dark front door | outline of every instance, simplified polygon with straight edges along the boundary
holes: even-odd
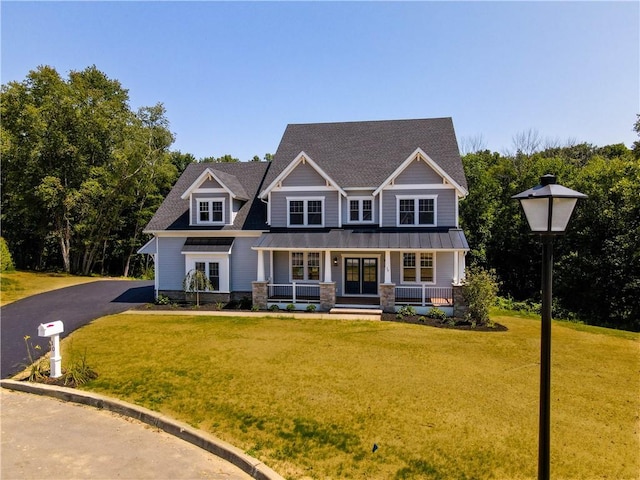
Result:
[[[378,258],[345,258],[345,279],[344,294],[351,295],[368,294],[373,295],[377,295],[378,277]]]

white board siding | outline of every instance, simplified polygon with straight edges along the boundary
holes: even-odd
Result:
[[[401,190],[384,190],[382,193],[382,219],[381,226],[386,227],[395,227],[397,223],[397,195],[406,196],[415,196],[432,195],[437,196],[437,227],[456,227],[456,210],[455,206],[457,199],[454,189],[403,189]]]
[[[182,290],[182,282],[185,276],[185,261],[184,256],[181,252],[187,237],[158,237],[158,247],[156,275],[159,275],[158,282],[158,290]]]
[[[287,191],[283,192],[274,190],[271,194],[271,227],[287,227],[287,220],[288,212],[287,197],[305,197],[324,198],[324,227],[338,227],[338,191],[309,191],[297,192]]]
[[[282,186],[326,186],[326,180],[312,167],[307,163],[299,163],[282,182]]]
[[[395,178],[394,183],[397,184],[442,184],[443,180],[441,176],[427,164],[421,160],[414,160]]]

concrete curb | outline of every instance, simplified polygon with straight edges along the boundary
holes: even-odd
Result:
[[[279,319],[312,319],[335,320],[352,320],[381,321],[381,315],[341,313],[306,313],[284,312],[254,312],[226,310],[227,311],[203,310],[155,310],[151,309],[147,310],[142,310],[132,309],[121,313],[123,314],[162,315],[210,316],[217,317],[267,317]]]
[[[193,427],[145,408],[102,395],[70,388],[12,380],[0,380],[0,387],[22,392],[53,397],[60,400],[82,404],[111,411],[118,414],[130,417],[162,430],[203,449],[233,464],[257,480],[284,480],[284,478],[258,460],[248,455],[232,445]]]

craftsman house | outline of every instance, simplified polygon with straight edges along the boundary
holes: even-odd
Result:
[[[138,252],[153,255],[155,266],[155,292],[177,299],[184,298],[182,283],[186,273],[194,269],[205,272],[213,288],[202,295],[212,302],[249,297],[260,308],[293,304],[302,310],[311,302],[323,311],[336,306],[376,306],[388,312],[408,303],[422,312],[436,305],[451,315],[465,269],[465,255],[469,248],[458,222],[458,203],[468,191],[451,118],[432,119],[289,125],[271,162],[197,163],[189,165],[144,231],[154,237]]]

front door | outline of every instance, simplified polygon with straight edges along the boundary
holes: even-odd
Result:
[[[345,258],[345,278],[344,293],[348,295],[358,295],[362,294],[369,295],[376,295],[378,287],[378,258]]]

